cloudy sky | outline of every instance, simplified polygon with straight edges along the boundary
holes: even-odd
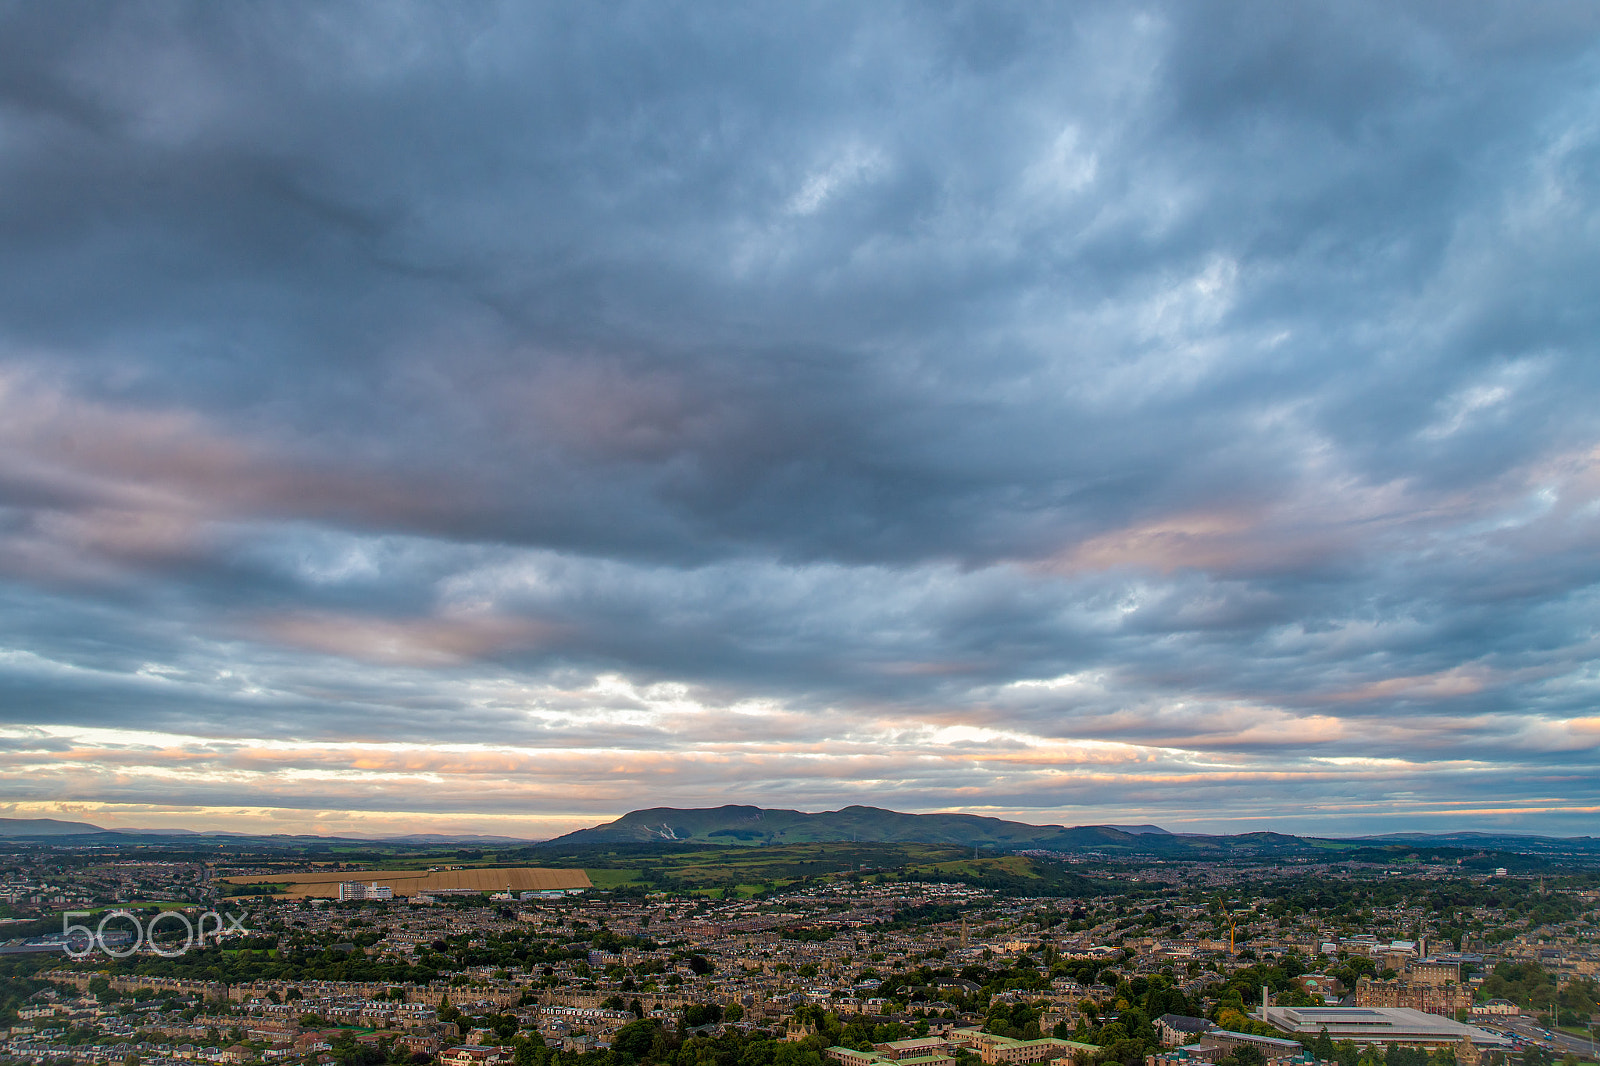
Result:
[[[6,3],[0,10],[0,814],[74,816],[112,826],[549,835],[645,806],[743,802],[817,810],[848,804],[1006,814],[1037,822],[1154,821],[1174,829],[1357,832],[1471,827],[1590,833],[1600,818],[1600,9],[1589,3],[703,3],[679,4]]]

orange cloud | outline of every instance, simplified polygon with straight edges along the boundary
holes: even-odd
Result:
[[[1482,691],[1491,684],[1494,675],[1488,669],[1477,666],[1463,666],[1428,674],[1393,678],[1367,683],[1354,688],[1330,694],[1323,698],[1337,702],[1352,702],[1383,699],[1444,700],[1475,694]]]

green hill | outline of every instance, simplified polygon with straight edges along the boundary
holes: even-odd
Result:
[[[554,839],[547,846],[635,843],[698,843],[748,846],[816,842],[893,842],[987,846],[1008,850],[1080,850],[1098,848],[1120,851],[1165,852],[1180,839],[1154,826],[1119,828],[1107,826],[1064,827],[1057,825],[1040,826],[967,814],[910,814],[856,805],[838,811],[815,813],[737,805],[701,809],[654,808],[632,812],[612,822]]]

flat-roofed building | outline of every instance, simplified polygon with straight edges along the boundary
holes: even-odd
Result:
[[[1477,1049],[1511,1050],[1513,1041],[1496,1033],[1410,1008],[1352,1007],[1284,1007],[1264,1006],[1253,1012],[1257,1018],[1294,1037],[1315,1037],[1324,1030],[1333,1041],[1350,1040],[1359,1045],[1382,1044],[1400,1044],[1439,1048],[1470,1042]]]
[[[338,892],[338,897],[341,901],[364,900],[388,900],[393,898],[393,890],[388,886],[375,883],[367,884],[359,882],[340,882]]]
[[[1197,1045],[1203,1049],[1217,1049],[1221,1054],[1216,1061],[1226,1057],[1239,1047],[1250,1046],[1261,1052],[1264,1062],[1275,1063],[1300,1056],[1305,1050],[1300,1041],[1237,1032],[1214,1028],[1201,1036]]]

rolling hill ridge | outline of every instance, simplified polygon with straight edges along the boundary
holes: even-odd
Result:
[[[546,841],[551,846],[639,843],[695,843],[750,846],[787,843],[854,842],[946,844],[1007,850],[1046,850],[1075,851],[1098,849],[1163,853],[1188,850],[1187,839],[1155,826],[1042,826],[968,814],[910,814],[866,806],[850,806],[837,811],[814,813],[740,805],[696,809],[654,808],[630,812],[615,821]],[[1282,841],[1299,843],[1298,838],[1282,837]]]
[[[1098,853],[1187,859],[1268,857],[1337,858],[1382,862],[1417,861],[1414,848],[1439,853],[1438,861],[1476,861],[1492,854],[1540,855],[1591,865],[1600,859],[1600,840],[1590,837],[1561,838],[1484,833],[1394,834],[1379,838],[1326,839],[1263,831],[1229,835],[1174,833],[1152,825],[1036,825],[968,814],[910,814],[860,805],[819,813],[739,805],[686,809],[660,807],[633,811],[613,821],[539,843],[533,847],[567,851],[623,846],[762,846],[810,843],[854,843],[951,845],[1002,852]]]

